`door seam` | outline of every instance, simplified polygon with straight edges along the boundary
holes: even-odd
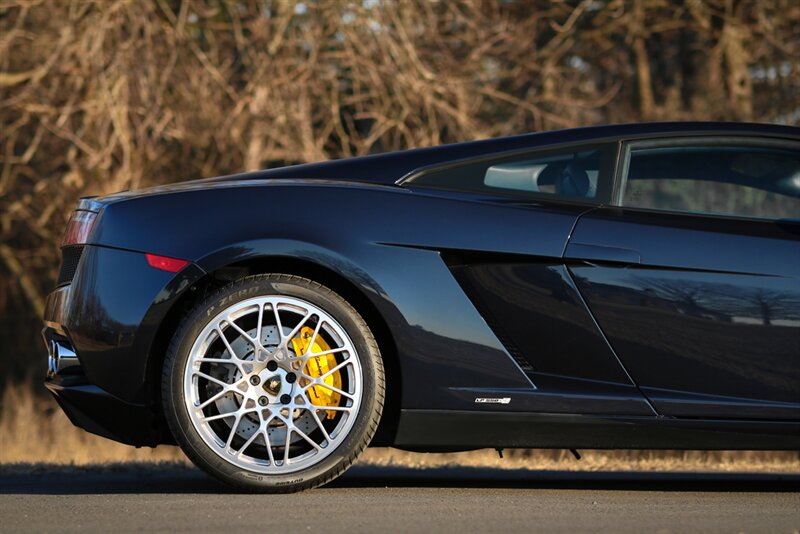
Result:
[[[562,258],[565,262],[566,271],[572,286],[579,297],[582,304],[607,346],[631,383],[637,390],[650,408],[656,417],[663,417],[656,409],[648,397],[642,390],[637,382],[633,378],[611,344],[606,334],[596,319],[592,311],[574,279],[572,271],[566,261]]]

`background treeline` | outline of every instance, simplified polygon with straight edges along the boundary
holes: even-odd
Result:
[[[532,131],[601,123],[659,120],[720,119],[800,124],[800,4],[795,0],[622,0],[548,1],[376,0],[303,2],[248,0],[0,0],[0,380],[43,371],[44,357],[38,334],[44,298],[53,285],[59,261],[58,244],[69,213],[78,197],[273,166]]]

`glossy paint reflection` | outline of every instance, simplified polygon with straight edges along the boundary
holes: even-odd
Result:
[[[674,416],[800,419],[800,239],[796,226],[785,223],[735,220],[727,218],[652,213],[622,209],[597,210],[579,221],[567,254],[576,283],[608,339],[633,378],[661,414]],[[641,263],[593,262],[582,258],[573,243],[607,246],[636,251],[641,256]]]
[[[641,270],[606,267],[574,267],[573,271],[577,282],[623,362],[641,387],[666,390],[654,396],[663,398],[668,390],[729,397],[768,401],[800,403],[800,289],[794,281],[781,278],[737,275],[723,282],[717,274],[661,270]]]

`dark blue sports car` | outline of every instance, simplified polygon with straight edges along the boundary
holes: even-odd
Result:
[[[321,485],[343,472],[366,446],[390,446],[419,451],[454,451],[488,447],[587,448],[800,449],[800,128],[753,124],[665,123],[597,127],[533,134],[269,170],[81,200],[66,229],[58,287],[47,300],[44,335],[50,355],[47,386],[75,424],[93,433],[136,446],[176,442],[197,465],[230,484],[254,491],[289,492]]]

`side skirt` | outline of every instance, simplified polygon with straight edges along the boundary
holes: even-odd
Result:
[[[440,411],[435,410],[401,410],[394,447],[425,451],[460,450],[503,447],[512,448],[655,449],[738,450],[800,450],[800,422],[788,422],[680,419],[657,417],[590,416],[566,414],[526,414],[503,412]]]

